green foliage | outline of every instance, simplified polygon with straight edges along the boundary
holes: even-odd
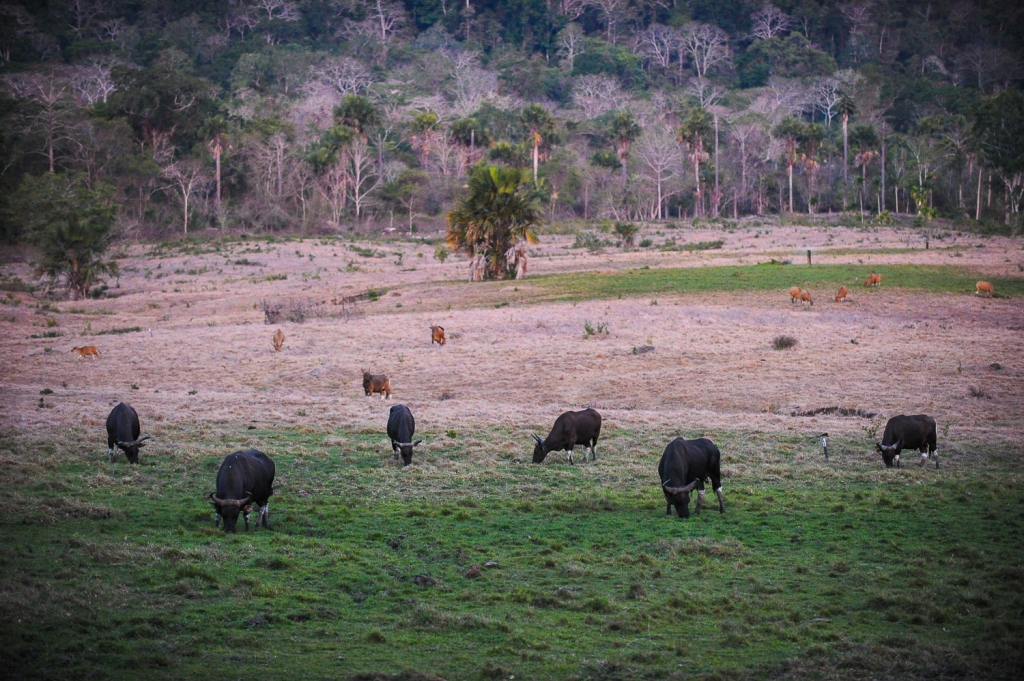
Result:
[[[347,95],[339,106],[334,108],[334,118],[338,124],[350,127],[360,135],[365,138],[371,128],[380,124],[382,120],[380,111],[369,99],[355,95]],[[434,118],[436,123],[436,114]]]
[[[737,63],[741,86],[747,88],[764,86],[771,76],[786,78],[810,78],[830,75],[836,71],[837,65],[833,57],[818,49],[804,36],[795,32],[784,38],[772,37],[765,40],[755,39],[741,56]]]
[[[1009,90],[995,96],[984,99],[977,104],[974,113],[973,131],[978,147],[988,161],[1006,178],[1024,172],[1024,94],[1017,90]]]
[[[434,256],[440,263],[444,264],[450,254],[450,250],[443,244],[437,244],[435,247]]]
[[[639,231],[640,227],[634,223],[616,222],[614,227],[615,233],[622,237],[623,247],[632,247],[634,244],[634,237]]]
[[[523,184],[530,178],[527,174],[516,168],[479,165],[473,169],[468,179],[468,193],[447,216],[448,229],[446,239],[449,246],[474,258],[481,255],[486,263],[486,278],[497,278],[514,274],[505,255],[517,241],[538,242],[534,229],[541,223],[540,209],[533,189]]]

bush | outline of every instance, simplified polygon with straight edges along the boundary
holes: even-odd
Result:
[[[590,231],[586,231],[576,235],[572,248],[585,248],[592,252],[596,252],[609,244],[609,242],[600,238],[598,234]]]
[[[772,345],[773,349],[778,350],[785,350],[796,346],[799,342],[794,337],[785,335],[780,335],[773,338]]]
[[[634,237],[639,231],[640,227],[632,223],[620,222],[615,222],[614,232],[622,238],[623,246],[631,248],[634,244]]]

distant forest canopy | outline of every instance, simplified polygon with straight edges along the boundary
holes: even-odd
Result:
[[[521,167],[544,217],[642,220],[855,210],[883,221],[896,212],[1019,228],[1024,183],[1024,2],[855,0],[840,3],[811,0],[358,0],[69,0],[45,2],[1,1],[0,5],[0,238],[7,242],[40,240],[55,222],[73,234],[102,215],[111,235],[165,235],[212,228],[330,232],[362,227],[437,225],[463,194],[470,168],[480,163]]]

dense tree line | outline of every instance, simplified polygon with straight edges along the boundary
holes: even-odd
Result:
[[[54,218],[66,227],[98,224],[73,201],[51,201],[58,193],[100,197],[116,214],[111,233],[183,233],[206,228],[341,230],[364,224],[411,228],[420,220],[439,220],[454,206],[478,163],[522,168],[540,216],[638,220],[796,212],[921,213],[1018,225],[1022,191],[1024,9],[1013,2],[858,0],[840,3],[811,0],[352,0],[62,0],[34,3],[6,0],[0,4],[0,226],[4,240],[46,240],[33,207],[47,202],[66,211]]]

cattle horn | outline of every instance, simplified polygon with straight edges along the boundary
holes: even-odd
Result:
[[[244,499],[238,500],[233,499],[225,500],[220,499],[214,496],[215,493],[211,493],[210,498],[219,506],[232,506],[241,507],[244,505],[248,504],[252,497],[251,493],[246,493],[247,495]]]
[[[144,446],[141,444],[144,440],[152,438],[151,436],[147,435],[132,441],[118,441],[117,444],[124,447],[133,446]]]
[[[539,444],[543,444],[543,440],[538,436],[534,434],[532,436],[536,441]]]
[[[422,440],[417,440],[411,444],[414,447],[422,443]]]

